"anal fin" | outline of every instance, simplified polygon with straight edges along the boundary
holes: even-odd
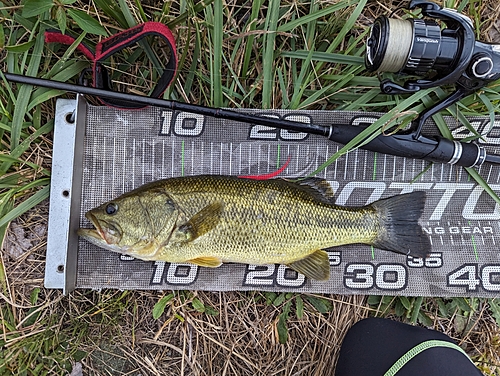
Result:
[[[323,250],[317,250],[303,259],[293,262],[287,265],[289,267],[311,279],[318,280],[328,280],[330,276],[330,269],[329,258],[327,252]]]
[[[205,256],[207,257],[199,257],[194,259],[188,260],[188,262],[201,266],[214,268],[219,267],[222,263],[221,259],[220,259],[216,257],[209,256]]]

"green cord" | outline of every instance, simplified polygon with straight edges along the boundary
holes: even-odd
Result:
[[[457,345],[453,343],[445,341],[439,340],[430,340],[421,343],[411,349],[394,363],[392,367],[383,375],[386,376],[393,376],[407,363],[414,357],[425,350],[434,347],[445,347],[455,349],[461,352],[472,362],[472,361],[467,355],[464,350]]]

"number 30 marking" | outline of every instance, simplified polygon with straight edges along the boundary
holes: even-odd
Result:
[[[364,264],[353,263],[355,264],[347,264],[344,275],[344,285],[349,288],[353,289],[362,290],[370,289],[374,287],[383,290],[391,290],[393,291],[402,290],[406,287],[408,282],[407,275],[407,270],[405,266],[400,264],[379,264],[376,266],[370,263]]]

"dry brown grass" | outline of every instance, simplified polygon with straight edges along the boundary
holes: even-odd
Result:
[[[251,294],[231,293],[197,293],[198,297],[218,309],[221,314],[213,316],[190,312],[182,307],[175,307],[177,314],[183,317],[185,321],[181,322],[166,315],[166,319],[156,322],[147,318],[142,318],[142,323],[135,333],[135,340],[124,343],[120,351],[130,354],[128,361],[154,375],[263,375],[292,374],[319,375],[332,374],[337,353],[345,330],[366,314],[361,297],[340,297],[333,311],[329,315],[313,314],[306,314],[303,320],[290,320],[290,339],[284,346],[278,342],[276,327],[278,310],[274,307],[253,302]],[[88,368],[100,368],[95,359],[91,357],[84,362]],[[148,298],[137,292],[141,301]]]
[[[40,226],[46,226],[47,205],[43,205],[11,224],[8,236],[10,244],[0,252],[6,274],[6,290],[0,296],[2,303],[10,306],[17,326],[13,331],[3,326],[3,336],[7,339],[4,351],[9,357],[18,354],[20,343],[24,346],[32,341],[48,341],[51,336],[68,347],[63,352],[56,346],[45,354],[62,364],[73,357],[80,358],[85,375],[333,375],[340,346],[347,330],[356,322],[368,316],[377,315],[377,309],[368,307],[365,296],[322,295],[330,302],[332,309],[326,313],[320,313],[305,300],[304,316],[299,319],[293,309],[288,322],[289,338],[285,345],[278,342],[277,323],[284,304],[275,306],[266,302],[266,295],[258,292],[177,292],[159,319],[152,319],[153,305],[166,293],[151,291],[126,291],[110,290],[96,291],[78,290],[65,297],[59,292],[42,288],[45,242],[45,232],[40,230]],[[486,375],[498,374],[500,367],[500,329],[483,304],[468,318],[442,317],[435,306],[426,312],[434,321],[433,328],[454,338],[468,353]],[[214,315],[198,312],[191,304],[195,298],[219,313]],[[29,297],[35,288],[41,288],[37,302],[33,305]],[[15,258],[10,255],[14,246],[25,252]],[[401,320],[390,313],[389,318]]]

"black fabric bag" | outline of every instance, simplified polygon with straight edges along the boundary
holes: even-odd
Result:
[[[411,376],[438,376],[478,376],[482,375],[469,358],[447,335],[436,331],[409,325],[387,319],[375,318],[368,318],[356,323],[347,333],[341,348],[335,374],[337,376],[380,376],[384,375]]]

